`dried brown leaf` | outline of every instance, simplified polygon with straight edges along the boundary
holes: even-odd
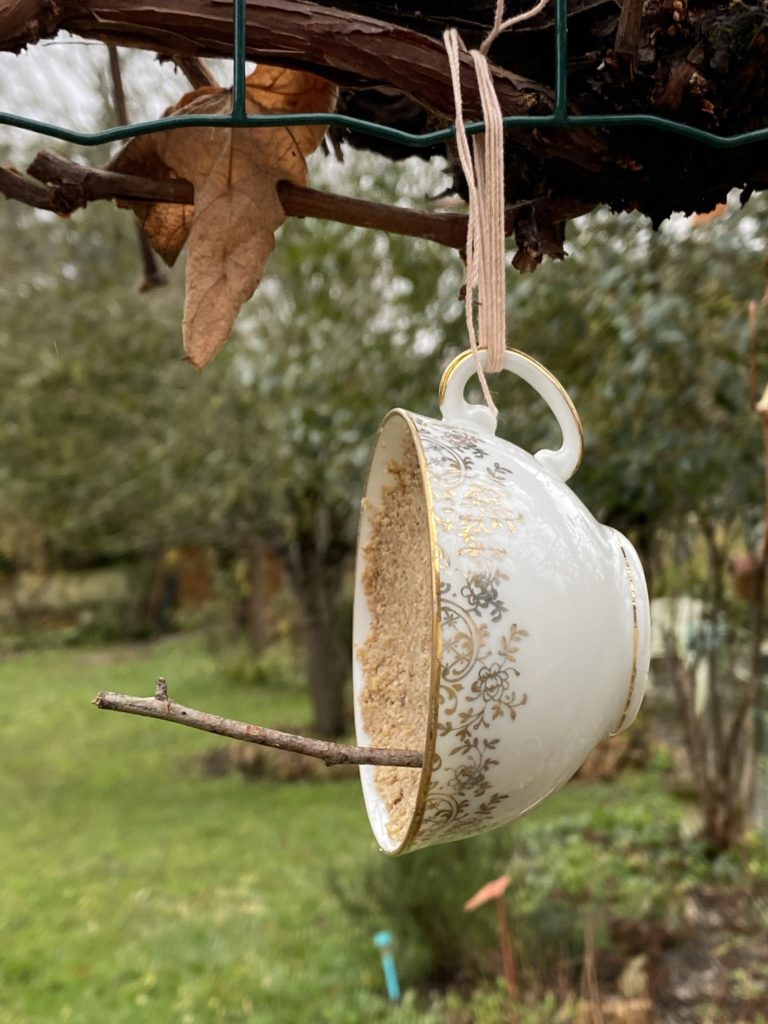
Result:
[[[153,248],[169,266],[173,266],[187,239],[192,224],[194,209],[193,205],[144,202],[133,202],[119,199],[116,205],[133,210]],[[120,150],[107,166],[110,171],[162,181],[178,178],[161,159],[157,151],[157,136],[136,136]]]
[[[334,105],[336,92],[334,85],[313,73],[264,65],[260,65],[246,78],[246,90],[248,103],[253,105],[253,109],[265,113],[302,113],[332,110]],[[303,154],[307,156],[319,146],[326,132],[326,125],[315,126],[307,125],[285,128]]]
[[[306,157],[318,146],[325,132],[325,126],[303,126],[296,128],[244,128],[190,127],[132,139],[111,164],[111,169],[161,180],[179,177],[190,181],[196,190],[194,207],[160,203],[131,203],[151,244],[167,262],[173,263],[186,240],[189,244],[183,329],[185,350],[190,361],[199,368],[208,364],[227,339],[239,309],[258,286],[274,244],[274,233],[286,217],[276,191],[280,179],[306,185]],[[331,84],[315,75],[278,68],[258,68],[247,80],[246,107],[249,113],[324,111],[332,109],[336,91]],[[185,95],[168,113],[229,113],[232,100],[229,90],[203,87]]]
[[[256,103],[266,112],[284,112],[299,113],[327,109],[330,84],[327,80],[313,73],[260,64],[246,79],[246,90],[250,101]]]

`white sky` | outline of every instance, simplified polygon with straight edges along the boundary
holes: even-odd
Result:
[[[86,42],[63,34],[54,40],[42,42],[19,55],[0,53],[0,111],[35,118],[80,131],[94,131],[107,126],[104,121],[105,100],[111,88],[106,47],[98,42]],[[190,88],[186,80],[170,63],[160,64],[153,54],[138,50],[120,49],[121,62],[130,115],[133,121],[157,117],[172,102]],[[0,124],[0,142],[11,146],[21,159],[31,146],[41,147],[39,139],[25,132]],[[229,84],[232,75],[229,62],[217,61],[216,72],[223,84]]]

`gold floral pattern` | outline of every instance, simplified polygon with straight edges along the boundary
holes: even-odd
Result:
[[[505,623],[517,610],[508,608],[503,589],[508,577],[498,565],[506,557],[525,521],[515,506],[514,473],[497,461],[477,437],[457,427],[413,416],[428,464],[441,579],[439,596],[441,639],[436,739],[421,823],[413,844],[474,834],[494,821],[507,797],[494,782],[493,769],[499,766],[494,722],[515,719],[529,701],[529,693],[521,691],[517,658],[528,632],[516,623],[505,627]]]
[[[479,483],[468,487],[462,493],[462,511],[459,517],[459,533],[464,544],[459,550],[459,554],[474,557],[486,551],[486,539],[501,529],[505,529],[511,534],[515,533],[522,518],[518,513],[508,513],[500,502],[500,492],[505,488],[490,485],[487,477]],[[498,484],[504,479],[493,475],[490,479]],[[503,553],[503,549],[495,548],[499,556]]]
[[[460,591],[471,613],[480,616],[486,609],[490,610],[491,621],[498,622],[507,609],[499,594],[499,585],[502,580],[509,578],[497,568],[493,573],[487,572],[473,572],[467,575],[467,581]]]

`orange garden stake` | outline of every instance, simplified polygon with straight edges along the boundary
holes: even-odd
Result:
[[[512,946],[506,907],[504,896],[511,881],[510,876],[505,874],[494,880],[487,883],[466,902],[464,906],[465,911],[474,911],[491,900],[495,900],[496,904],[499,935],[504,974],[510,998],[516,1001],[519,995],[514,954]]]

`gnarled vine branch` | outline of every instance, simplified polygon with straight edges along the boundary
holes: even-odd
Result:
[[[661,135],[651,126],[541,127],[525,122],[526,115],[551,114],[554,102],[553,5],[545,14],[496,40],[491,54],[494,85],[504,114],[523,118],[506,132],[506,197],[521,253],[517,267],[530,270],[546,254],[563,256],[562,222],[602,202],[615,210],[640,210],[658,224],[673,211],[708,211],[735,186],[746,196],[768,185],[768,143],[762,142],[727,151],[678,135]],[[734,4],[719,0],[704,4],[652,4],[626,0],[568,0],[568,112],[575,115],[650,114],[725,136],[752,132],[766,125],[768,26],[762,4]],[[340,86],[339,112],[420,134],[452,125],[454,114],[447,60],[441,38],[446,27],[457,26],[470,47],[487,35],[492,4],[451,0],[436,10],[394,0],[247,0],[246,56],[251,60],[315,72]],[[15,52],[64,31],[117,46],[139,47],[176,61],[196,83],[210,80],[201,58],[233,56],[233,0],[16,0],[0,5],[0,51]],[[462,54],[461,76],[466,116],[471,120],[482,116],[477,83],[469,54]],[[399,156],[425,150],[336,128],[355,144]],[[572,202],[563,219],[549,217],[547,200]]]

